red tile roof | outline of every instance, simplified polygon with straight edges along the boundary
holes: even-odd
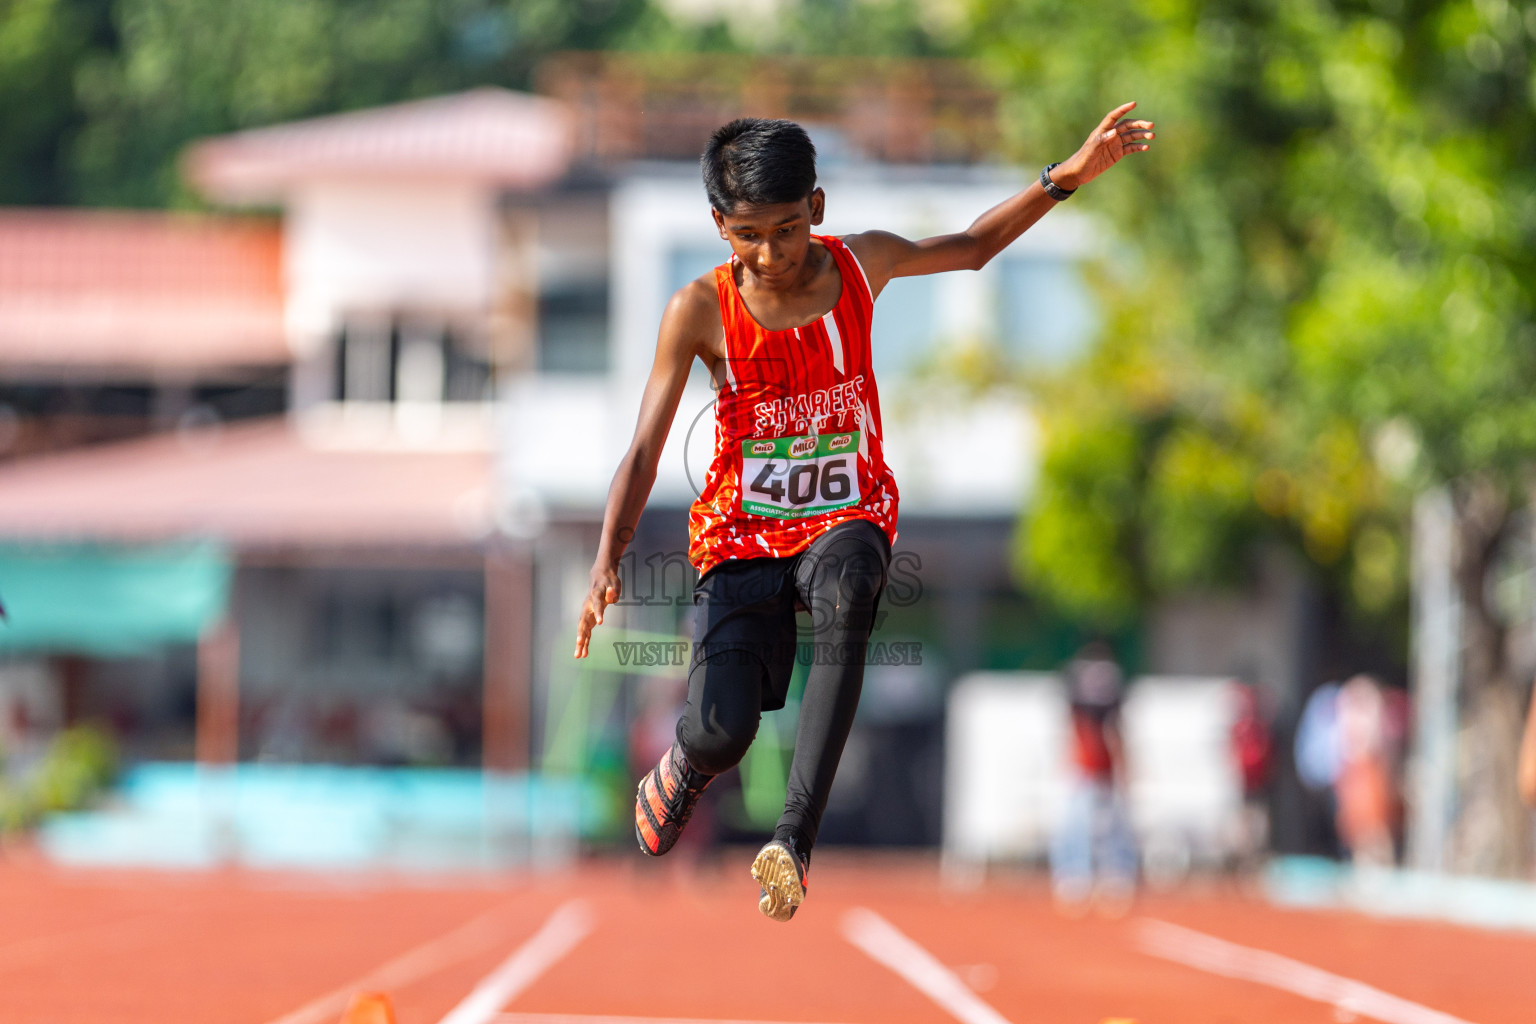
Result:
[[[229,202],[270,201],[281,197],[286,189],[303,180],[409,178],[470,180],[508,187],[531,188],[547,185],[565,173],[571,160],[574,121],[563,102],[491,87],[450,95],[255,129],[202,141],[189,148],[184,167],[189,180],[210,197]]]
[[[22,366],[84,370],[177,370],[286,363],[292,358],[284,335],[280,232],[276,222],[153,213],[109,211],[0,209],[0,372]]]
[[[188,434],[169,434],[0,464],[0,539],[29,541],[147,541],[189,537],[214,537],[243,548],[454,545],[475,544],[488,531],[492,465],[490,453],[407,450],[330,450],[311,447],[285,418],[234,424]]]

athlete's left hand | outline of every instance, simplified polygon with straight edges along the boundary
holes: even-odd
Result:
[[[588,656],[591,633],[596,625],[600,625],[603,621],[605,606],[618,602],[622,589],[622,583],[616,566],[597,564],[592,570],[590,591],[584,603],[578,622],[578,635],[574,653],[574,658],[581,659]]]
[[[1136,106],[1135,100],[1120,105],[1105,116],[1077,152],[1050,172],[1051,180],[1064,189],[1074,189],[1094,179],[1129,153],[1147,151],[1154,136],[1152,121],[1127,119],[1123,116]]]

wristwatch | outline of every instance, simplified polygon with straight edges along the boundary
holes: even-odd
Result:
[[[1056,201],[1063,201],[1072,195],[1077,189],[1064,189],[1053,182],[1049,176],[1049,172],[1054,168],[1060,165],[1058,161],[1045,166],[1040,173],[1040,181],[1044,191]]]

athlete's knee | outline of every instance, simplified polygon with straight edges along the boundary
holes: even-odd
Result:
[[[695,685],[690,689],[700,697],[691,702],[678,724],[677,740],[690,766],[707,774],[720,774],[739,763],[754,740],[759,723],[761,699],[758,686],[731,685],[745,673],[761,673],[763,669],[760,661],[745,652],[732,650],[715,653],[694,666],[691,672],[727,675],[724,685]]]
[[[842,568],[839,576],[838,589],[840,597],[851,606],[872,608],[886,583],[886,564],[879,553],[867,548],[852,554]]]
[[[755,710],[750,720],[738,710],[720,713],[720,708],[730,709],[734,705],[720,704],[713,709],[716,714],[697,717],[685,716],[679,721],[677,736],[679,745],[689,765],[699,771],[712,775],[721,774],[741,762],[755,737],[757,724]]]

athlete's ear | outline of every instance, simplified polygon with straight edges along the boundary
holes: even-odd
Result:
[[[711,206],[711,212],[721,239],[729,242],[730,238],[725,226],[724,216],[719,210]]]
[[[819,225],[823,222],[825,207],[825,194],[822,188],[816,187],[809,196],[810,218],[810,224],[814,226]]]

